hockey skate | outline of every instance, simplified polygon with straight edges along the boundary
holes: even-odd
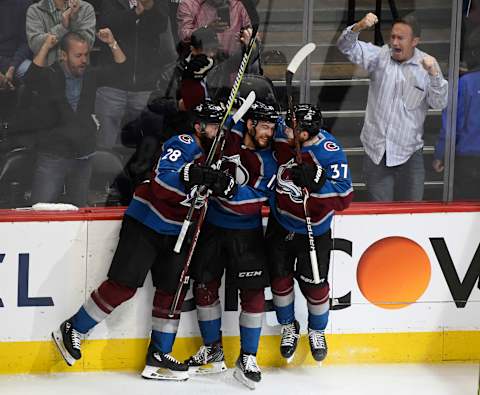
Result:
[[[282,357],[286,358],[288,363],[292,360],[297,347],[298,341],[300,337],[300,327],[298,321],[294,320],[291,324],[282,325],[281,330],[281,337],[280,350]]]
[[[240,355],[237,359],[235,369],[233,373],[234,378],[252,390],[256,388],[256,383],[261,382],[261,373],[260,369],[257,365],[256,356],[252,354],[246,354],[241,351]]]
[[[327,344],[324,332],[323,330],[313,330],[309,328],[308,331],[309,340],[311,352],[314,359],[319,362],[323,361],[326,358],[328,350]]]
[[[62,323],[58,329],[51,334],[57,348],[68,365],[71,366],[78,360],[81,358],[81,342],[80,333],[73,328],[71,321],[67,320]]]
[[[215,343],[211,345],[202,345],[195,355],[194,355],[184,362],[189,367],[189,371],[199,375],[202,374],[208,374],[219,373],[227,370],[227,365],[226,367],[223,349],[221,343]]]
[[[160,352],[150,345],[147,354],[145,369],[141,372],[142,377],[149,379],[166,380],[184,381],[189,378],[187,365],[178,361],[174,357],[169,354]]]

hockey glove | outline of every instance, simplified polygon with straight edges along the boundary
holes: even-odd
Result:
[[[216,178],[216,171],[210,168],[203,166],[195,164],[192,162],[187,164],[181,169],[180,174],[181,179],[187,188],[191,188],[196,185],[205,185],[208,187],[215,182]]]
[[[312,164],[303,163],[300,165],[295,166],[290,169],[291,178],[295,184],[301,188],[306,188],[310,191],[316,191],[320,189],[324,184],[326,180],[326,175],[322,167],[318,165]]]
[[[211,58],[203,54],[192,56],[190,60],[185,66],[182,76],[183,79],[187,79],[202,80],[214,66],[214,60]]]
[[[215,173],[215,181],[209,185],[209,189],[211,189],[213,195],[229,199],[233,197],[237,189],[237,185],[233,177],[227,173],[216,170]]]

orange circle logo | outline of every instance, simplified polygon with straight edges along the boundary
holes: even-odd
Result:
[[[374,243],[365,251],[359,261],[357,272],[357,280],[360,290],[365,298],[374,305],[387,309],[398,309],[403,308],[417,301],[425,291],[430,281],[431,273],[431,266],[428,256],[422,247],[410,239],[402,237],[388,237]]]

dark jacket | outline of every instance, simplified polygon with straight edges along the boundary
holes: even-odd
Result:
[[[104,85],[128,91],[146,91],[155,89],[155,83],[161,71],[165,57],[160,46],[159,34],[165,32],[168,24],[168,2],[164,0],[154,0],[154,5],[152,9],[144,12],[140,17],[136,15],[135,10],[129,8],[129,0],[103,0],[99,28],[109,27],[127,57],[126,65],[122,74],[111,75]],[[112,62],[109,48],[102,44],[101,63],[106,64]]]
[[[3,72],[9,67],[13,65],[16,69],[24,60],[30,56],[30,51],[28,47],[26,36],[26,12],[31,3],[31,0],[0,0],[0,59],[0,71]]]
[[[37,135],[37,143],[39,151],[54,154],[66,158],[80,158],[95,151],[97,127],[93,117],[97,84],[101,79],[106,70],[87,69],[84,75],[80,99],[76,112],[73,111],[67,100],[65,92],[65,74],[61,65],[57,62],[49,67],[40,67],[32,63],[25,76],[25,82],[28,87],[38,93],[38,98],[35,102],[33,111],[29,115],[33,117],[41,130]]]

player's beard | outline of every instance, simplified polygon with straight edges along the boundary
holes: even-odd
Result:
[[[259,143],[257,138],[256,135],[256,130],[254,126],[251,130],[254,132],[252,133],[250,133],[251,138],[256,149],[258,150],[268,148],[271,144],[272,139],[269,139],[267,143],[263,145]]]
[[[208,138],[205,133],[201,133],[200,136],[200,142],[205,154],[208,155],[208,153],[209,153],[214,141],[214,138]]]

